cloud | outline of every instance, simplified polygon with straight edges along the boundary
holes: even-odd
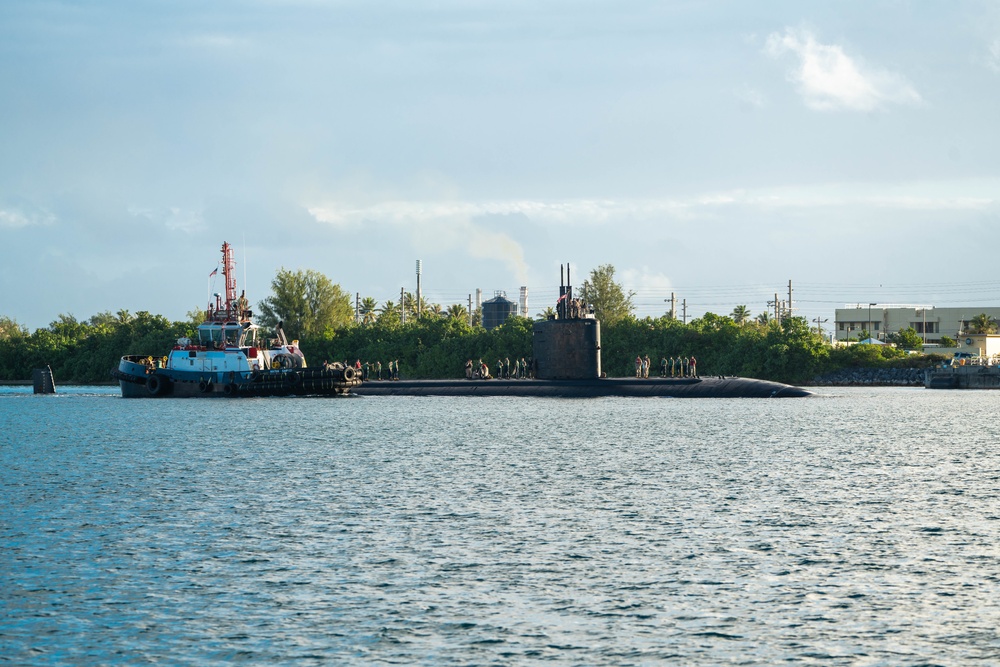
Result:
[[[845,53],[841,46],[820,44],[809,31],[787,28],[784,34],[772,33],[768,38],[764,48],[766,54],[776,59],[790,53],[798,59],[797,65],[789,72],[788,79],[796,85],[808,108],[824,111],[844,110],[855,111],[871,111],[884,108],[888,104],[916,105],[922,103],[922,98],[903,76],[886,70],[869,67],[859,58],[853,58]]]
[[[733,95],[741,102],[744,107],[760,108],[764,107],[766,103],[766,99],[761,92],[745,84],[733,90]]]
[[[987,66],[995,72],[1000,73],[1000,39],[996,39],[989,45],[988,49]]]
[[[175,207],[170,207],[163,209],[157,209],[135,206],[129,206],[128,211],[129,215],[146,220],[152,223],[166,227],[169,231],[177,231],[190,234],[201,229],[204,223],[202,214],[198,211],[191,211]]]
[[[744,189],[698,193],[683,198],[609,199],[572,199],[557,201],[514,200],[481,202],[467,201],[393,201],[365,206],[356,206],[340,203],[309,207],[308,211],[315,220],[347,230],[378,224],[388,224],[411,232],[417,245],[452,248],[487,243],[502,243],[503,239],[492,235],[504,216],[520,216],[539,228],[552,228],[569,224],[574,228],[620,226],[631,221],[657,220],[690,221],[714,217],[731,209],[749,207],[764,210],[783,208],[810,209],[861,205],[906,210],[989,210],[1000,204],[1000,199],[994,194],[1000,186],[998,179],[987,178],[955,181],[894,183],[830,183],[808,186]]]
[[[50,212],[43,210],[27,211],[20,208],[0,208],[0,228],[7,229],[18,229],[35,226],[43,226],[50,225],[56,222],[56,217]]]
[[[461,252],[470,257],[482,259],[498,259],[510,269],[522,284],[526,282],[529,273],[523,247],[507,234],[490,229],[474,220],[474,216],[492,214],[509,214],[518,212],[516,205],[490,206],[459,202],[413,202],[393,201],[366,207],[353,207],[335,204],[308,207],[308,211],[316,220],[342,228],[379,225],[388,225],[409,233],[414,248],[420,252],[437,253]]]
[[[626,269],[621,274],[621,282],[627,289],[639,292],[651,292],[669,294],[673,288],[673,281],[664,273],[651,270],[647,265],[640,268]]]

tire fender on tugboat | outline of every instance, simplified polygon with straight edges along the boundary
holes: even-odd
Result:
[[[355,377],[355,369],[350,366],[346,366],[342,371],[343,380],[348,381],[352,381]]]
[[[160,396],[164,394],[169,390],[170,384],[169,379],[153,374],[148,377],[146,381],[147,391],[153,396]]]
[[[223,388],[223,392],[226,396],[230,396],[234,395],[237,391],[236,385],[232,383],[227,383]]]
[[[213,383],[210,381],[202,380],[198,386],[200,393],[210,393],[213,389]]]

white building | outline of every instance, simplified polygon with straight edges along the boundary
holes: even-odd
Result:
[[[849,304],[835,311],[834,339],[840,341],[852,338],[857,340],[861,331],[868,331],[872,337],[883,341],[890,335],[911,327],[924,338],[924,344],[939,344],[942,335],[949,336],[963,346],[973,347],[975,343],[969,333],[969,322],[982,312],[1000,322],[1000,307],[989,307],[937,308],[932,306],[884,304]]]

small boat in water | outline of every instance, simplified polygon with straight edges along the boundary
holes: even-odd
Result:
[[[309,368],[297,340],[288,341],[279,322],[273,338],[263,337],[262,329],[252,321],[252,313],[245,295],[236,295],[235,263],[231,246],[225,242],[222,247],[222,265],[226,284],[225,297],[216,295],[214,304],[209,304],[205,320],[197,329],[197,339],[180,338],[166,356],[128,355],[121,358],[118,368],[111,371],[111,376],[118,380],[124,398],[172,397],[344,395],[362,382],[354,368],[339,363],[318,368]]]

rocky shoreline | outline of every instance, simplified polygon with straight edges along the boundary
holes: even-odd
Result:
[[[813,379],[812,384],[818,386],[924,386],[924,368],[845,368]]]

